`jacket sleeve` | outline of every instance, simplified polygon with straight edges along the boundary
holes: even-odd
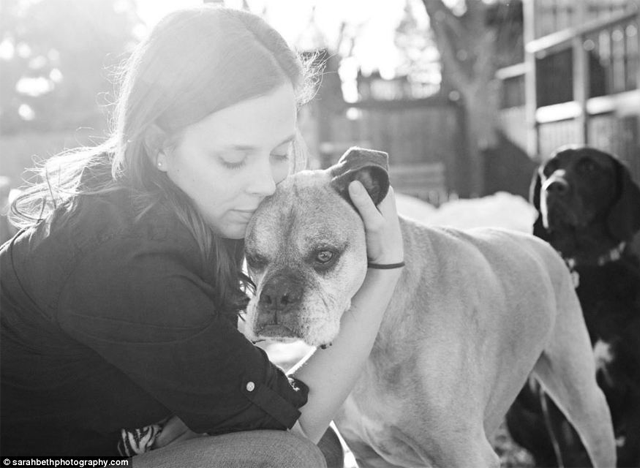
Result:
[[[105,243],[82,260],[67,281],[59,301],[57,320],[61,328],[117,368],[196,432],[212,434],[254,429],[283,429],[292,427],[300,415],[299,408],[307,402],[308,388],[301,382],[290,378],[279,368],[270,362],[265,352],[256,347],[237,330],[237,323],[215,309],[213,288],[196,272],[197,256],[178,244],[133,238]]]

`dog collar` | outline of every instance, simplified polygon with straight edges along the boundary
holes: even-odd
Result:
[[[598,266],[602,266],[608,263],[620,260],[622,253],[626,247],[626,242],[622,242],[606,253],[602,255],[597,258],[595,264]],[[582,264],[582,262],[578,262],[576,258],[565,258],[565,262],[572,271],[577,265]]]
[[[598,258],[598,265],[601,266],[607,263],[617,261],[621,259],[622,253],[626,247],[626,242],[621,242],[620,244],[606,254]]]
[[[622,242],[608,252],[598,257],[596,261],[597,266],[602,266],[610,262],[618,261],[621,257],[623,252],[626,247],[626,242]],[[571,273],[572,278],[575,289],[579,286],[579,273],[575,269],[578,264],[576,258],[564,258],[564,260]]]

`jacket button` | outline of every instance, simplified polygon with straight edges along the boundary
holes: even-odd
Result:
[[[247,391],[252,392],[255,388],[255,386],[254,382],[248,382],[246,386]]]

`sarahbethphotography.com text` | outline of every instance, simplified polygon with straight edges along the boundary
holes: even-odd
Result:
[[[127,467],[132,466],[131,459],[119,457],[16,457],[4,456],[2,459],[2,466],[8,467],[19,466],[25,466],[68,467],[77,467],[81,468],[86,467],[96,468],[107,467]]]

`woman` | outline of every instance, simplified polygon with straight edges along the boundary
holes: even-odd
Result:
[[[371,349],[382,317],[401,270],[370,270],[331,348],[316,351],[288,377],[237,331],[237,314],[243,309],[250,282],[241,272],[243,239],[247,223],[262,200],[275,192],[276,185],[301,164],[296,124],[297,107],[304,101],[308,78],[303,65],[278,34],[257,16],[236,10],[207,6],[174,12],[158,24],[129,60],[118,100],[113,137],[101,147],[50,160],[43,183],[26,192],[12,207],[24,227],[0,252],[2,278],[2,450],[5,455],[105,455],[146,453],[135,458],[137,466],[251,466],[261,459],[269,466],[282,466],[283,458],[296,466],[324,463],[315,446],[351,389]],[[357,182],[349,190],[366,226],[368,255],[373,263],[394,264],[402,261],[403,250],[392,191],[377,209]],[[195,433],[213,436],[185,440]]]

